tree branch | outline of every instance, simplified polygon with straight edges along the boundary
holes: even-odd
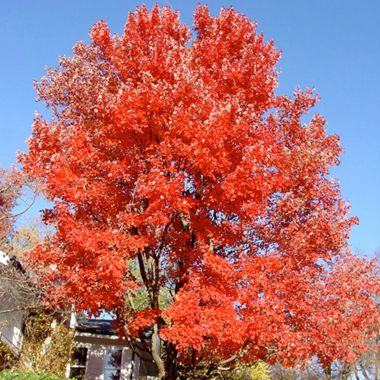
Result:
[[[20,212],[16,213],[17,214],[4,215],[1,217],[0,218],[0,222],[4,220],[9,219],[16,218],[27,212],[32,207],[36,200],[37,196],[35,193],[31,202],[25,209]]]

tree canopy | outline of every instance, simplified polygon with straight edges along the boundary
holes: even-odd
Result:
[[[42,183],[45,195],[54,205],[44,212],[44,222],[55,227],[55,235],[32,251],[29,261],[37,268],[43,268],[45,284],[51,288],[49,301],[55,305],[75,304],[77,309],[96,313],[104,309],[117,315],[121,335],[137,335],[151,325],[163,341],[162,357],[153,352],[161,377],[172,378],[199,368],[207,368],[209,373],[238,362],[253,363],[260,359],[290,366],[304,362],[316,355],[326,367],[334,360],[351,361],[365,349],[367,337],[374,333],[378,312],[373,297],[378,287],[373,263],[351,256],[347,242],[351,227],[357,220],[348,216],[349,204],[342,199],[337,181],[330,176],[330,168],[338,163],[341,150],[338,136],[326,134],[324,117],[316,114],[305,124],[305,116],[319,99],[312,90],[296,90],[292,96],[276,95],[279,77],[276,67],[280,54],[271,41],[266,42],[252,21],[232,9],[222,9],[218,16],[210,15],[207,7],[198,6],[194,14],[194,34],[180,21],[179,15],[168,7],[148,9],[143,6],[129,15],[122,35],[111,34],[105,22],[96,23],[90,31],[91,43],[79,42],[73,49],[72,58],[61,57],[57,68],[50,69],[36,86],[37,94],[51,112],[50,121],[36,115],[28,153],[19,157],[25,173]],[[148,301],[143,309],[135,307],[133,300],[142,290]],[[159,302],[164,291],[169,302]]]

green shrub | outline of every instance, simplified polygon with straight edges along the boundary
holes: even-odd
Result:
[[[8,371],[9,370],[0,372],[0,380],[63,380],[63,378],[48,374],[38,373],[28,372]]]
[[[259,360],[254,364],[250,366],[241,366],[237,368],[229,373],[225,373],[223,377],[224,380],[270,380],[270,369],[269,365],[264,362]]]

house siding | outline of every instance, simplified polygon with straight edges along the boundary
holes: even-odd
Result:
[[[5,343],[9,345],[11,349],[17,353],[19,353],[21,349],[23,337],[22,331],[23,323],[23,313],[19,311],[12,311],[14,312],[3,313],[0,318],[0,339]]]
[[[103,345],[87,344],[88,350],[86,368],[86,378],[89,380],[103,380],[103,374],[104,360],[105,354],[107,347]]]
[[[132,349],[128,347],[124,347],[123,349],[121,371],[121,379],[132,380],[138,380],[139,376],[139,369],[140,361],[138,356],[133,354],[133,353]]]
[[[121,370],[120,380],[139,380],[139,374],[140,360],[137,355],[133,355],[131,348],[119,345],[114,342],[109,342],[107,339],[102,342],[86,342],[85,338],[81,337],[81,341],[76,343],[77,347],[85,347],[89,350],[87,351],[86,372],[86,380],[104,380],[104,362],[107,349],[113,348],[118,349],[122,349]]]

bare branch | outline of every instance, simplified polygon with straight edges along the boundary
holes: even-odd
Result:
[[[4,215],[1,217],[0,218],[0,222],[6,219],[13,219],[18,217],[22,215],[27,212],[27,211],[31,209],[31,208],[34,204],[36,200],[37,196],[35,193],[31,202],[26,208],[19,212],[15,214]]]

